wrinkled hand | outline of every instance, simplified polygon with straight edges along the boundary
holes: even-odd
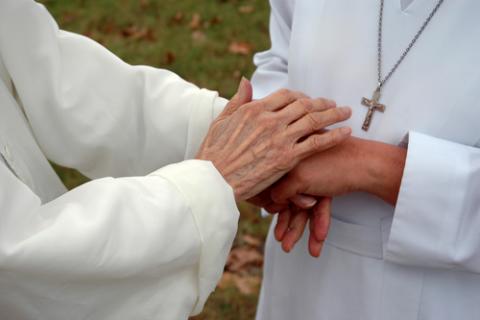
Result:
[[[226,107],[224,111],[213,123],[196,158],[211,161],[233,189],[237,200],[243,200],[253,197],[275,182],[286,173],[292,169],[302,160],[318,152],[326,150],[342,142],[350,136],[352,130],[346,127],[324,132],[318,132],[328,126],[348,119],[351,114],[350,108],[336,108],[335,103],[324,99],[308,99],[302,94],[286,90],[282,90],[264,99],[251,102],[252,92],[250,83],[246,80],[242,80],[239,91]]]

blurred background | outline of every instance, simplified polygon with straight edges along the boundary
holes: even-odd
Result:
[[[130,64],[140,64],[169,69],[199,86],[219,91],[222,96],[228,98],[233,95],[242,76],[249,78],[254,70],[252,59],[253,53],[269,48],[268,23],[269,9],[268,0],[40,0],[55,18],[62,29],[82,34],[92,38],[103,45]],[[241,218],[238,234],[226,266],[223,277],[216,291],[210,298],[203,313],[191,319],[198,320],[245,320],[254,318],[261,278],[261,269],[263,262],[263,245],[269,224],[269,219],[260,218],[258,209],[244,203],[240,204]],[[67,187],[73,188],[89,180],[77,172],[65,168],[55,167]]]

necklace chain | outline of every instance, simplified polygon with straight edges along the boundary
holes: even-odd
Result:
[[[439,0],[436,5],[415,35],[414,37],[407,47],[403,52],[400,57],[391,69],[382,80],[382,44],[383,22],[384,0],[380,0],[380,10],[378,24],[377,61],[377,69],[378,73],[377,75],[378,85],[377,89],[381,89],[386,82],[387,82],[403,61],[417,41],[425,29],[440,7],[445,0]]]

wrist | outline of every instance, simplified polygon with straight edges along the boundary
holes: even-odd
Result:
[[[358,184],[358,190],[369,193],[381,198],[388,203],[395,205],[397,200],[406,159],[406,149],[389,144],[373,141],[363,140],[360,149],[361,158],[360,162],[361,166]]]

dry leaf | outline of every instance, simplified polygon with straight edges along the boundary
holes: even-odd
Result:
[[[172,17],[171,17],[170,21],[170,25],[174,25],[172,24],[178,25],[182,24],[184,20],[184,16],[183,12],[179,11]]]
[[[196,13],[194,13],[191,20],[189,25],[191,29],[196,30],[200,28],[201,26],[201,18],[200,14]]]
[[[140,6],[142,9],[146,9],[150,4],[150,1],[148,0],[140,0],[139,3],[140,1]]]
[[[206,37],[205,33],[199,30],[195,30],[197,31],[192,32],[192,41],[193,39],[194,43],[199,44],[204,43],[206,41]]]
[[[257,248],[259,248],[262,246],[262,242],[261,240],[247,234],[242,237],[243,242],[244,242],[250,246]]]
[[[125,28],[121,31],[122,36],[126,38],[130,38],[136,40],[140,40],[155,41],[155,37],[153,29],[145,27],[140,28],[140,27],[133,25],[132,25]]]
[[[257,266],[261,266],[263,262],[263,257],[257,250],[248,248],[236,248],[231,251],[227,261],[227,268],[229,271],[236,272],[240,271],[245,268],[252,265]]]
[[[176,57],[174,53],[170,51],[167,51],[165,54],[165,59],[164,57],[165,64],[170,65],[174,63],[176,59]]]
[[[241,13],[245,14],[249,14],[253,12],[254,11],[254,7],[250,5],[243,5],[245,6],[240,6],[238,10]]]
[[[228,288],[228,287],[232,286],[233,282],[234,274],[229,272],[224,272],[221,279],[218,284],[218,287],[222,289]]]
[[[214,17],[209,20],[211,21],[209,21],[211,25],[215,25],[219,24],[223,21],[222,18],[218,17],[219,16],[214,16]]]
[[[235,285],[240,292],[241,293],[245,295],[249,295],[253,294],[257,291],[259,286],[261,282],[261,280],[259,276],[242,276],[234,275],[233,278]]]
[[[252,276],[248,275],[244,276],[228,272],[225,272],[222,276],[217,288],[224,289],[234,286],[239,292],[244,295],[250,295],[255,293],[258,291],[261,281],[260,276]]]
[[[250,43],[246,42],[239,42],[235,41],[231,43],[229,47],[229,52],[234,54],[245,55],[249,55],[252,51],[252,46]]]

